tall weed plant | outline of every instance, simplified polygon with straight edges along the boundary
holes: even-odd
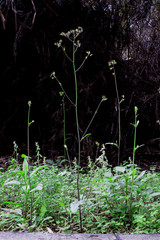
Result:
[[[59,35],[66,38],[71,42],[72,46],[72,54],[70,57],[66,50],[65,46],[63,46],[63,40],[61,39],[56,43],[55,44],[58,48],[62,48],[63,51],[68,60],[70,61],[72,65],[74,81],[75,95],[75,99],[73,102],[71,99],[68,95],[63,86],[61,82],[57,77],[55,72],[52,72],[51,77],[53,79],[55,78],[60,86],[62,90],[62,92],[66,97],[74,107],[75,111],[76,127],[77,135],[78,153],[78,157],[76,166],[77,170],[77,197],[79,204],[79,212],[80,228],[82,232],[82,214],[81,207],[80,186],[80,174],[81,154],[81,142],[85,137],[89,135],[87,132],[100,106],[103,101],[108,100],[103,96],[91,120],[82,135],[82,137],[80,133],[79,119],[78,104],[78,81],[77,74],[78,72],[82,67],[88,58],[88,57],[93,55],[89,52],[91,51],[86,51],[86,55],[81,64],[77,68],[76,63],[76,55],[78,51],[78,50],[81,46],[80,40],[78,40],[79,35],[83,32],[83,31],[82,27],[78,27],[77,29],[71,30],[65,33],[63,32]],[[65,124],[64,126],[64,148],[66,149],[66,141],[65,134],[66,136],[65,129]],[[65,122],[65,113],[64,115],[64,124]]]
[[[17,167],[11,171],[11,179],[10,177],[10,173],[8,178],[2,183],[1,190],[8,191],[14,191],[15,196],[14,198],[10,197],[8,200],[3,202],[4,206],[1,210],[2,210],[2,215],[0,215],[4,217],[4,223],[7,224],[9,220],[9,217],[12,216],[15,222],[16,221],[20,221],[19,225],[21,225],[21,221],[23,223],[23,227],[30,230],[34,229],[35,225],[34,225],[37,220],[33,216],[35,209],[35,205],[40,199],[40,195],[37,199],[37,194],[34,193],[43,189],[43,186],[41,182],[36,183],[34,177],[35,174],[39,171],[45,167],[46,166],[41,166],[37,167],[31,171],[31,168],[29,164],[29,158],[30,160],[29,151],[29,128],[33,121],[30,122],[30,117],[31,101],[29,101],[28,104],[28,111],[27,134],[27,150],[28,156],[24,154],[21,155],[22,159],[24,159],[23,162],[22,169],[18,166],[17,157],[18,156],[16,143],[14,141],[14,146],[15,156]],[[9,208],[5,206],[15,206],[19,208]],[[20,196],[18,200],[18,198],[19,194]],[[42,214],[40,211],[40,215]],[[36,194],[36,199],[35,197]]]

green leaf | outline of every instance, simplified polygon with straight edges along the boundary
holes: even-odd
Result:
[[[44,201],[40,209],[40,221],[43,219],[47,211],[46,202]]]
[[[160,194],[160,192],[156,192],[149,195],[152,197],[159,196]]]
[[[19,173],[23,178],[24,176],[24,171],[18,170],[14,171],[17,173]]]
[[[42,222],[40,223],[42,223],[47,220],[52,219],[54,219],[50,216],[47,216],[49,217],[44,218]]]
[[[28,172],[29,168],[27,158],[24,158],[23,165],[23,170],[25,174],[25,178],[28,174]]]
[[[123,172],[124,173],[126,169],[124,168],[126,167],[121,167],[117,166],[116,165],[115,170],[119,172]]]
[[[3,184],[6,185],[12,185],[13,184],[20,185],[20,182],[15,180],[11,181],[8,182],[7,181]]]
[[[109,143],[105,143],[105,145],[113,145],[117,147],[117,149],[118,147],[119,149],[118,144],[111,142],[107,142]]]
[[[34,123],[34,120],[32,120],[32,121],[28,123],[28,127],[29,126],[33,123]]]
[[[47,167],[46,166],[45,164],[45,166],[41,166],[36,168],[36,169],[31,172],[30,177],[33,177],[33,175],[43,168]]]
[[[70,204],[71,211],[72,213],[76,213],[79,208],[79,206],[83,204],[85,202],[83,200],[77,201],[79,200],[76,200]]]
[[[138,171],[135,169],[133,169],[132,173],[133,177],[136,173]]]
[[[41,196],[40,196],[37,198],[36,199],[33,204],[35,206],[40,203],[38,202],[41,202]]]
[[[146,181],[145,183],[140,186],[139,189],[141,190],[147,183]]]
[[[3,203],[9,204],[20,207],[23,211],[24,210],[21,204],[13,202],[9,202],[7,201]]]
[[[110,172],[106,172],[105,171],[104,176],[108,178],[111,177],[112,177],[112,173]]]
[[[139,148],[144,146],[144,144],[140,144],[142,145],[137,145],[135,149],[135,151]]]
[[[12,214],[14,214],[22,216],[22,210],[20,209],[12,209],[2,208],[2,211]]]
[[[25,158],[29,158],[24,154],[21,154],[21,157],[25,159]]]
[[[144,176],[144,175],[146,171],[145,169],[144,171],[142,171],[138,177],[135,179],[137,180]]]
[[[91,135],[91,133],[90,133],[86,134],[86,135],[82,137],[80,141],[84,140],[87,136]]]
[[[41,184],[42,183],[38,184],[35,188],[30,191],[31,192],[33,192],[37,190],[42,190],[43,189],[43,185]]]
[[[64,203],[62,202],[58,202],[60,206],[65,208],[66,207]]]
[[[30,191],[30,185],[27,185],[27,182],[23,187],[22,185],[22,189],[27,193],[31,192]]]

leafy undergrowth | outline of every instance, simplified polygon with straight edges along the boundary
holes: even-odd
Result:
[[[78,209],[81,208],[82,214],[83,231],[87,233],[109,233],[113,232],[130,233],[156,233],[160,232],[160,194],[159,190],[160,174],[153,171],[142,171],[136,166],[130,164],[126,164],[112,168],[103,160],[99,158],[98,164],[94,164],[89,160],[88,172],[84,173],[82,168],[80,171],[80,201],[77,200],[77,168],[76,164],[72,168],[66,167],[62,169],[54,165],[30,166],[30,172],[28,163],[25,157],[23,165],[13,164],[6,172],[1,168],[0,175],[0,231],[40,231],[49,229],[55,232],[64,232],[68,233],[75,232],[79,232],[79,213]]]

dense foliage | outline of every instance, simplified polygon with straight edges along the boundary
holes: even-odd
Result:
[[[54,158],[63,154],[63,118],[62,99],[59,94],[61,90],[57,82],[49,78],[52,71],[56,72],[70,98],[74,100],[74,87],[71,67],[63,52],[53,44],[59,40],[59,34],[78,27],[83,27],[83,33],[80,38],[81,44],[76,61],[77,65],[82,61],[86,51],[90,51],[94,55],[85,64],[78,73],[79,105],[80,125],[82,133],[85,128],[85,124],[89,122],[101,98],[104,94],[108,99],[101,107],[89,130],[91,134],[83,142],[81,155],[85,159],[89,155],[93,158],[96,148],[95,140],[101,143],[116,142],[118,138],[117,99],[113,77],[108,66],[108,62],[115,59],[117,63],[116,67],[117,80],[120,98],[124,94],[125,100],[121,105],[121,122],[122,128],[121,161],[129,157],[132,144],[133,129],[131,125],[133,114],[133,106],[138,106],[140,114],[139,134],[138,138],[139,144],[144,143],[145,145],[141,150],[139,159],[150,157],[150,153],[154,151],[155,155],[152,159],[156,159],[158,153],[159,131],[159,33],[159,1],[154,0],[146,1],[112,0],[108,1],[74,0],[67,1],[35,0],[27,1],[23,0],[13,1],[0,0],[0,7],[1,27],[0,32],[1,36],[0,43],[1,58],[0,75],[1,84],[0,105],[1,109],[0,132],[1,155],[11,154],[12,143],[15,139],[23,152],[26,148],[26,104],[30,99],[33,104],[32,117],[36,123],[32,126],[31,141],[31,149],[33,150],[35,141],[39,141],[44,155]],[[65,98],[66,118],[66,136],[68,140],[67,144],[72,157],[76,157],[77,149],[76,127],[72,105]],[[108,149],[108,157],[113,163],[117,156],[117,151],[111,145]],[[71,48],[66,40],[65,47]]]
[[[71,168],[67,167],[64,169],[59,165],[54,165],[53,162],[47,162],[48,165],[35,166],[29,167],[25,158],[22,166],[16,164],[15,159],[11,159],[14,164],[5,172],[1,168],[0,175],[1,186],[0,193],[0,231],[37,231],[62,232],[71,233],[80,231],[79,222],[79,207],[81,207],[82,213],[82,231],[88,233],[128,233],[160,233],[159,217],[160,211],[160,198],[159,185],[160,177],[159,173],[155,172],[153,168],[148,171],[142,171],[134,165],[126,163],[122,166],[118,166],[111,168],[108,164],[103,153],[97,158],[96,164],[89,162],[87,175],[81,168],[80,179],[80,188],[81,198],[79,202],[77,199],[77,165]],[[30,173],[30,185],[29,180],[28,170]]]

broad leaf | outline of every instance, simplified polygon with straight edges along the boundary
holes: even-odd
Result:
[[[28,174],[28,172],[29,168],[27,158],[24,158],[23,165],[23,170],[25,174],[25,178]]]
[[[83,204],[85,202],[81,200],[79,201],[77,200],[73,202],[70,204],[71,211],[72,213],[76,213],[79,208],[79,206]]]
[[[138,171],[135,169],[133,169],[132,173],[133,177],[136,173]]]

